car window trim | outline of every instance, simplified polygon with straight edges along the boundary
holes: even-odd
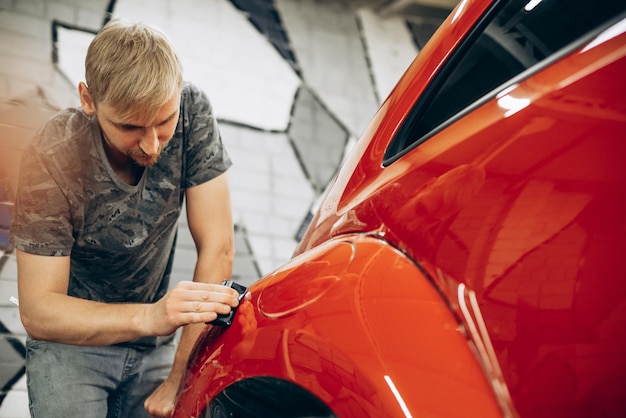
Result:
[[[626,18],[626,12],[624,12],[587,33],[551,55],[547,58],[533,65],[514,77],[501,84],[446,120],[414,142],[400,151],[394,151],[394,143],[396,147],[401,140],[400,136],[407,135],[409,128],[413,121],[423,116],[423,109],[432,101],[455,66],[465,55],[477,37],[481,35],[492,20],[493,14],[498,12],[500,8],[506,1],[502,0],[493,5],[484,13],[479,22],[462,41],[440,70],[434,77],[423,93],[414,104],[410,112],[394,136],[383,156],[382,166],[387,167],[435,135],[484,104],[492,100],[501,92],[539,72],[586,44],[603,32],[620,21]]]
[[[428,107],[447,79],[457,63],[464,57],[467,51],[474,43],[477,38],[481,35],[506,1],[500,0],[492,3],[466,35],[453,50],[450,55],[428,85],[414,103],[409,114],[405,119],[387,148],[383,158],[383,166],[389,165],[406,152],[423,141],[423,138],[399,152],[392,148],[397,148],[404,142],[400,136],[403,136],[416,119],[422,117],[423,109]],[[442,125],[440,125],[423,137],[428,137]]]

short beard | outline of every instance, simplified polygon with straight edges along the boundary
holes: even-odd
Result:
[[[139,149],[129,150],[127,156],[133,160],[138,166],[143,167],[148,167],[154,165],[159,159],[163,148],[159,147],[157,154],[152,156],[147,155],[146,153]]]

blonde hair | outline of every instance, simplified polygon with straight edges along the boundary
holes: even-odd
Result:
[[[119,116],[123,118],[133,115],[141,115],[154,118],[159,110],[182,86],[183,82],[181,62],[167,36],[159,29],[143,23],[133,23],[118,19],[114,19],[104,26],[90,44],[85,61],[85,77],[89,92],[94,104],[105,103],[115,108]]]

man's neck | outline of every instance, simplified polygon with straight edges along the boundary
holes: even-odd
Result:
[[[110,147],[103,135],[102,140],[103,147],[108,160],[111,167],[121,180],[130,185],[137,185],[143,173],[144,169],[143,167],[139,167],[133,160],[126,155],[115,149]]]

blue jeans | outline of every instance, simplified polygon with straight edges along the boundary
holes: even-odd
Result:
[[[74,346],[28,339],[27,343],[26,370],[30,412],[32,418],[104,418],[151,417],[143,407],[144,401],[166,378],[173,362],[175,348],[172,342],[150,351],[140,351],[133,348],[121,346],[89,347]]]

